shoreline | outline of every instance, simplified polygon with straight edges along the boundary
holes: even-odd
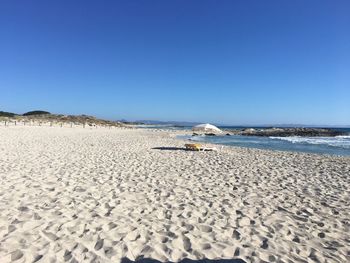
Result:
[[[88,262],[94,260],[102,262],[117,262],[123,258],[134,260],[141,257],[177,262],[183,259],[226,259],[239,258],[247,262],[255,261],[278,262],[313,260],[336,262],[346,262],[350,260],[349,242],[350,238],[350,191],[350,157],[264,150],[223,145],[217,152],[192,152],[181,150],[186,141],[176,138],[183,131],[173,131],[119,128],[111,129],[106,128],[32,127],[17,127],[0,127],[0,172],[2,180],[0,195],[3,201],[0,205],[0,262],[31,262],[38,257],[43,263],[50,260]]]
[[[260,137],[235,135],[227,136],[193,136],[188,133],[181,135],[183,139],[191,141],[195,143],[200,143],[205,144],[210,143],[216,145],[234,147],[238,147],[254,149],[289,152],[304,153],[337,156],[350,157],[350,136],[332,137]]]

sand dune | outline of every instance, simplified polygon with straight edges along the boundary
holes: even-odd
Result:
[[[191,152],[167,147],[182,147],[184,142],[173,138],[175,132],[139,130],[66,128],[52,127],[0,127],[0,262],[118,262],[123,258],[134,260],[144,257],[162,261],[177,262],[185,258],[194,259],[222,259],[239,258],[249,262],[350,262],[350,158],[227,147],[223,147],[217,152]]]

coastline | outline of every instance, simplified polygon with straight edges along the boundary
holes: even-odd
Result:
[[[196,259],[240,258],[248,262],[253,261],[280,262],[311,260],[338,262],[349,262],[350,218],[349,208],[350,204],[350,157],[253,149],[230,146],[219,146],[218,152],[190,152],[182,150],[185,142],[174,137],[185,132],[143,129],[109,128],[27,127],[0,127],[0,172],[2,176],[0,214],[0,262],[30,262],[37,258],[45,262],[50,260],[88,262],[94,259],[103,262],[116,262],[125,257],[134,260],[140,257],[176,262],[185,258]]]

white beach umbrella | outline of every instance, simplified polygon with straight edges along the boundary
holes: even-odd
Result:
[[[192,128],[192,131],[201,132],[219,133],[223,132],[217,127],[213,125],[206,123],[208,124],[203,124],[197,125]]]

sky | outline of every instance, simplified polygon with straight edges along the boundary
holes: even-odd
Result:
[[[210,122],[235,125],[287,124],[330,125],[350,125],[350,1],[296,0],[255,0],[178,0],[174,1],[154,0],[97,1],[83,0],[20,1],[16,0],[1,0],[0,5],[0,110],[21,113],[31,110],[47,110],[53,113],[74,114],[87,114],[109,119],[146,120],[168,120]]]

